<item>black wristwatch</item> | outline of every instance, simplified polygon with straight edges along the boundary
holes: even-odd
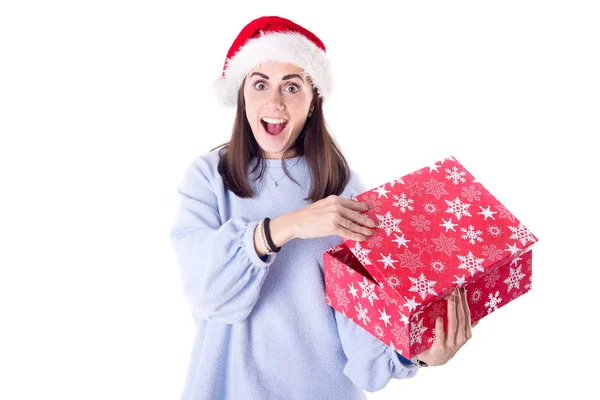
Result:
[[[416,355],[409,360],[412,362],[412,363],[418,365],[420,367],[426,367],[429,365],[423,361],[419,360]]]

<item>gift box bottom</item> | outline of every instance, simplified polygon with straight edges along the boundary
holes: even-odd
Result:
[[[427,350],[433,343],[435,335],[435,322],[438,317],[442,317],[444,321],[444,329],[447,330],[447,308],[446,293],[421,309],[410,310],[409,300],[398,294],[391,288],[394,282],[387,281],[381,276],[373,277],[344,243],[324,252],[324,269],[327,303],[396,351],[408,358]],[[532,277],[532,250],[529,249],[497,266],[489,269],[477,279],[464,284],[472,322],[476,322],[507,304],[530,290]]]

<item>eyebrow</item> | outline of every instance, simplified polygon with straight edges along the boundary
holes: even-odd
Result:
[[[288,80],[295,77],[299,78],[304,84],[304,81],[302,77],[298,74],[289,74],[282,77],[282,80]],[[266,75],[259,72],[255,72],[250,75],[250,77],[251,77],[255,75],[258,75],[264,78],[265,79],[269,80],[269,77]]]

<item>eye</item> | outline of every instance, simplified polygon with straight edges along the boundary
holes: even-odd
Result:
[[[260,88],[259,89],[259,85],[263,85],[264,88],[266,88],[266,84],[262,81],[258,81],[254,83],[254,88],[258,90],[264,90]]]
[[[296,84],[292,84],[288,86],[288,88],[293,87],[294,89],[295,90],[290,92],[292,93],[296,93],[300,90],[298,86]]]

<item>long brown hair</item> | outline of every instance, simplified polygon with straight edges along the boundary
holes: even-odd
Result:
[[[311,117],[307,119],[303,129],[292,146],[283,153],[282,166],[285,173],[293,182],[298,183],[289,173],[285,161],[288,154],[295,150],[297,156],[305,156],[311,175],[312,184],[308,197],[304,199],[315,202],[332,194],[339,195],[345,188],[350,178],[350,169],[346,160],[335,141],[328,131],[324,117],[322,107],[323,99],[318,96],[316,88],[313,88],[313,101],[314,109]],[[248,182],[248,166],[253,157],[259,157],[259,162],[252,171],[253,173],[260,166],[259,178],[263,176],[265,171],[264,152],[255,139],[245,114],[245,100],[243,92],[243,82],[238,93],[237,107],[232,134],[229,141],[210,150],[211,151],[221,148],[219,155],[218,171],[224,182],[225,187],[240,197],[244,198],[253,197],[254,193]]]

